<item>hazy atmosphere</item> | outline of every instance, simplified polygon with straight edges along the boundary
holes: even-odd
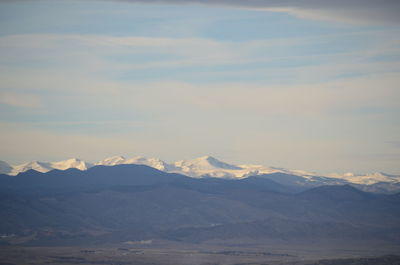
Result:
[[[400,1],[286,1],[170,0],[149,1],[3,1],[0,5],[0,159],[15,164],[36,160],[53,161],[76,157],[90,161],[96,161],[113,155],[157,157],[169,161],[211,155],[233,163],[252,163],[327,173],[344,172],[368,173],[380,171],[400,175]]]
[[[400,263],[400,0],[49,0],[0,0],[0,265],[40,265],[44,264],[83,265],[123,264],[128,265],[391,265]]]

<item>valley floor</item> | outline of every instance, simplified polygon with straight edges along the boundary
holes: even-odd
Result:
[[[324,247],[308,246],[284,246],[275,245],[265,246],[225,246],[216,244],[210,245],[182,245],[171,242],[159,242],[148,244],[148,242],[129,242],[124,244],[105,247],[40,247],[4,246],[0,247],[0,265],[20,265],[24,264],[37,265],[41,264],[70,265],[76,264],[87,265],[160,265],[275,265],[375,265],[393,265],[400,264],[400,257],[389,253],[400,253],[398,248],[387,249],[386,253],[382,252],[372,252],[366,248],[351,250],[344,247],[340,249],[328,249]],[[373,255],[376,253],[384,254],[386,255]]]

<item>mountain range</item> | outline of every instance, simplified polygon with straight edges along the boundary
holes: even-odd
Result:
[[[99,244],[108,243],[139,242],[143,240],[165,240],[197,244],[204,242],[224,242],[230,244],[273,241],[307,244],[311,242],[328,242],[329,246],[347,244],[354,246],[400,246],[400,194],[380,194],[364,192],[349,185],[334,185],[314,187],[303,187],[292,185],[293,181],[299,181],[301,177],[278,172],[236,179],[216,178],[194,178],[175,173],[169,173],[144,165],[123,164],[111,166],[97,165],[85,170],[71,168],[64,170],[55,169],[44,173],[30,169],[15,176],[0,175],[0,244],[56,245]],[[273,180],[283,180],[289,184],[280,183]]]
[[[44,173],[53,170],[65,170],[71,168],[82,170],[86,170],[94,166],[113,166],[125,164],[145,165],[169,173],[176,173],[195,178],[203,178],[207,177],[229,179],[239,179],[246,178],[250,176],[264,176],[267,178],[272,178],[276,182],[287,185],[292,185],[306,187],[313,187],[325,185],[342,185],[349,184],[362,190],[366,191],[386,193],[394,193],[400,191],[400,176],[392,175],[381,173],[363,174],[359,175],[352,173],[324,175],[320,174],[307,172],[303,170],[292,170],[281,168],[246,164],[236,165],[223,162],[211,156],[205,156],[189,160],[182,160],[172,163],[167,163],[157,158],[148,158],[141,156],[134,157],[128,159],[122,156],[114,156],[94,163],[90,163],[76,158],[55,162],[44,162],[34,161],[19,165],[13,166],[4,161],[0,161],[0,174],[5,174],[14,176],[29,170],[33,170]]]

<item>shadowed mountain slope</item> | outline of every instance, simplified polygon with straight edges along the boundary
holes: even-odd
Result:
[[[3,243],[58,244],[85,242],[92,243],[108,241],[115,242],[160,238],[196,242],[219,239],[226,240],[241,238],[300,240],[332,239],[353,240],[379,240],[391,243],[399,243],[400,219],[399,195],[380,195],[363,192],[347,185],[318,187],[300,192],[292,186],[279,184],[273,180],[260,176],[237,180],[218,179],[212,178],[195,179],[177,174],[170,174],[142,165],[120,165],[112,167],[96,166],[84,171],[70,169],[63,171],[55,170],[45,173],[30,171],[14,176],[0,175],[1,192],[0,201],[0,232]]]

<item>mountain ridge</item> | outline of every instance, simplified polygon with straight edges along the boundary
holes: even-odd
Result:
[[[138,156],[130,158],[126,158],[122,156],[113,156],[94,163],[89,163],[81,159],[75,158],[54,162],[49,162],[33,161],[19,165],[13,166],[4,161],[0,161],[0,173],[14,176],[31,169],[44,173],[54,169],[63,170],[74,168],[81,170],[87,170],[95,166],[114,166],[124,164],[146,165],[168,173],[176,173],[185,175],[194,178],[202,178],[207,177],[231,179],[241,179],[253,176],[263,176],[275,174],[284,174],[293,178],[298,177],[298,184],[310,186],[327,185],[350,184],[362,186],[377,186],[377,189],[384,191],[389,190],[393,191],[400,190],[400,176],[386,174],[378,172],[370,174],[358,175],[353,173],[337,174],[331,174],[325,175],[307,172],[302,170],[292,170],[281,168],[247,164],[235,165],[221,161],[211,156],[203,156],[198,158],[186,160],[182,160],[172,163],[168,163],[157,158],[149,158],[142,156]]]
[[[205,242],[216,239],[232,241],[250,238],[258,238],[264,240],[299,240],[341,239],[347,242],[353,239],[399,243],[399,229],[400,211],[398,194],[388,195],[365,193],[347,185],[327,186],[298,191],[262,176],[256,176],[240,179],[194,178],[174,173],[167,173],[145,165],[122,164],[113,166],[98,165],[82,171],[74,168],[63,170],[54,170],[44,173],[33,170],[29,170],[14,177],[0,174],[0,233],[5,236],[0,242],[12,244],[14,239],[31,244],[49,244],[85,242],[118,242],[157,239],[177,240],[183,242]],[[15,239],[6,236],[14,234]]]

